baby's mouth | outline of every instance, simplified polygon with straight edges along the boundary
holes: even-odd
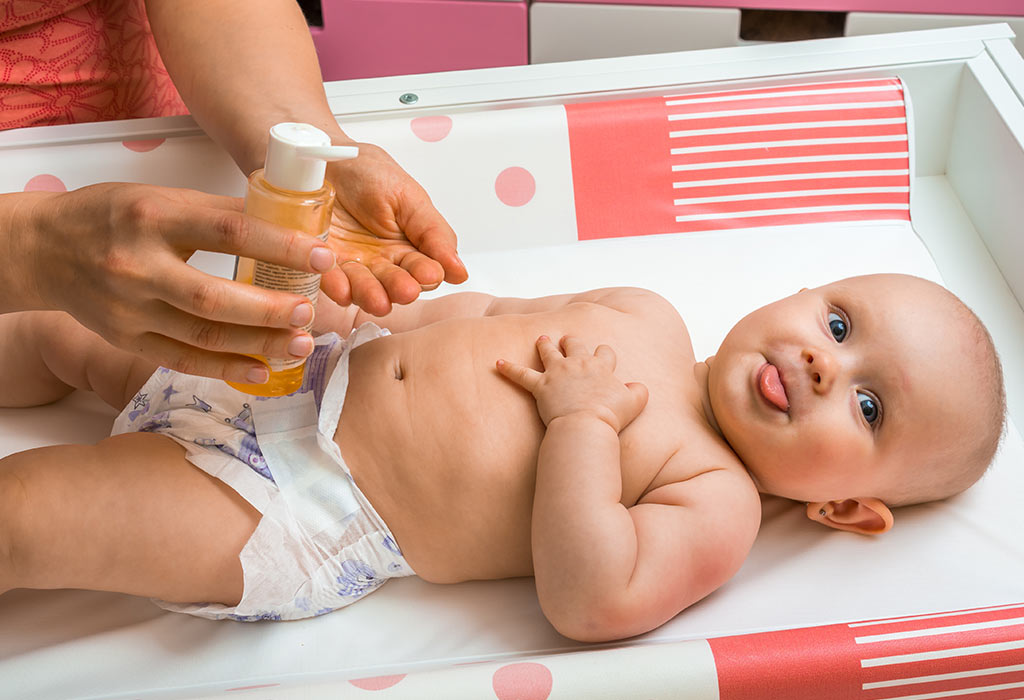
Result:
[[[774,365],[767,363],[760,369],[757,382],[760,393],[772,406],[783,412],[788,412],[789,406],[788,398],[778,370]]]

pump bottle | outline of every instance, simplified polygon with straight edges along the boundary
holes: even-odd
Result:
[[[331,220],[335,191],[332,185],[325,181],[326,162],[357,157],[357,147],[332,146],[328,134],[308,124],[284,122],[271,127],[265,166],[249,177],[245,205],[245,213],[286,227],[299,230],[326,241]],[[268,289],[280,290],[305,295],[315,308],[319,291],[320,275],[298,271],[248,258],[239,257],[236,264],[234,280]],[[301,388],[305,360],[287,360],[254,356],[266,364],[271,372],[266,384],[227,383],[237,389],[257,396],[283,396]],[[312,322],[304,329],[310,330]]]

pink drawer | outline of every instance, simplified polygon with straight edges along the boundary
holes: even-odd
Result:
[[[499,0],[322,0],[323,27],[311,27],[311,33],[318,52],[324,81],[526,64],[528,60],[528,18],[526,1]]]
[[[1024,0],[586,0],[587,3],[685,6],[700,7],[722,7],[752,9],[831,11],[890,12],[941,14],[1024,16]],[[547,2],[580,2],[580,0],[543,0]]]

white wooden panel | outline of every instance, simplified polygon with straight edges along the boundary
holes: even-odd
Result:
[[[1019,51],[1024,52],[1024,17],[987,16],[979,15],[952,15],[930,14],[890,13],[850,12],[847,17],[845,32],[847,36],[853,36],[941,28],[967,26],[1004,22],[1008,24],[1017,36],[1015,42]]]
[[[555,3],[533,2],[530,11],[530,63],[540,63],[734,46],[738,43],[740,10],[728,8],[695,8],[659,6]]]

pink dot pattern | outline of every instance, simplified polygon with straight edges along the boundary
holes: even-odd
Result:
[[[157,139],[139,140],[128,140],[122,141],[122,145],[129,150],[136,152],[147,152],[155,149],[164,143],[167,140],[163,138],[155,138]]]
[[[406,674],[399,674],[395,675],[387,675],[349,680],[350,684],[360,689],[369,691],[384,690],[394,686],[406,677]]]
[[[411,120],[410,127],[414,134],[423,141],[428,142],[437,142],[443,140],[451,131],[453,123],[451,117],[442,115],[418,117]]]
[[[67,188],[64,182],[59,178],[50,174],[41,174],[33,177],[24,185],[24,192],[42,191],[49,192],[66,192]]]
[[[495,672],[492,678],[492,687],[498,700],[547,700],[553,687],[553,678],[550,670],[543,664],[531,662],[524,662],[507,665],[500,668]]]
[[[519,207],[525,205],[533,199],[536,191],[536,183],[532,174],[527,170],[518,166],[512,166],[501,171],[496,178],[494,187],[496,195],[501,202],[510,207]]]

